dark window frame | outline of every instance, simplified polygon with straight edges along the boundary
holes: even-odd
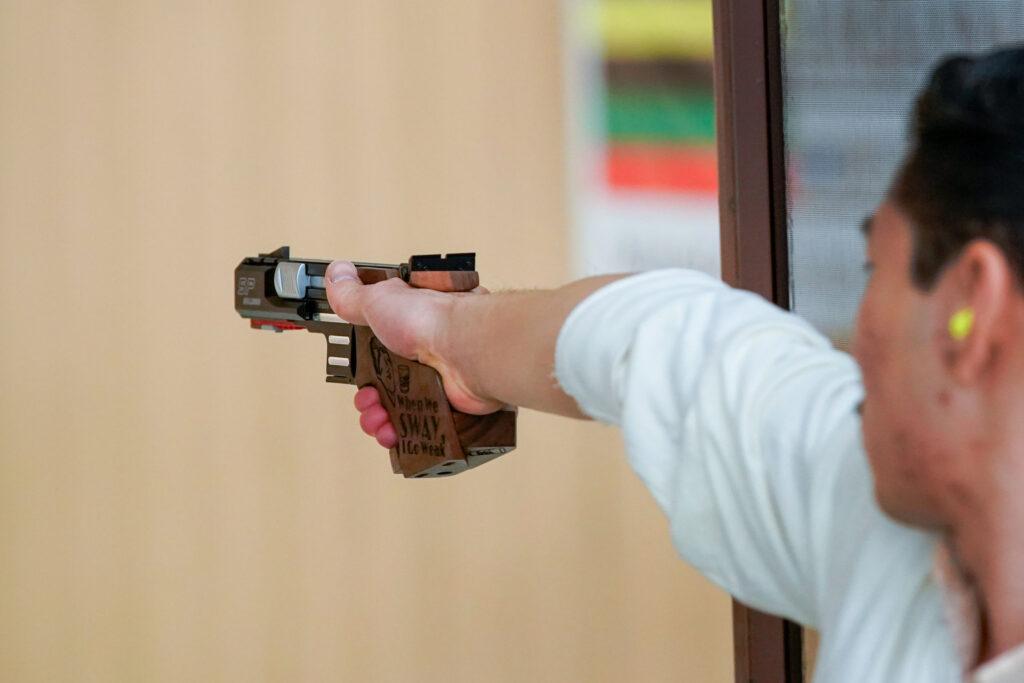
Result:
[[[722,278],[730,285],[754,291],[783,308],[790,308],[790,299],[783,116],[780,16],[780,0],[714,0],[716,125],[718,146],[721,261]],[[736,683],[803,683],[803,660],[803,630],[796,624],[733,602],[733,629]]]

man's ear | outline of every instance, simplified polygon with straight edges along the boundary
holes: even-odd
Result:
[[[936,285],[940,329],[938,333],[945,367],[956,382],[962,385],[973,385],[988,370],[998,348],[1004,343],[1010,321],[1008,317],[1015,282],[1012,268],[999,248],[988,240],[978,239],[969,243],[955,260],[945,269]]]

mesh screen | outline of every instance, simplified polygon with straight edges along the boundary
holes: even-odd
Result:
[[[1024,0],[784,0],[782,20],[785,139],[787,150],[791,306],[841,345],[848,340],[865,278],[862,267],[864,243],[859,231],[860,222],[881,199],[905,149],[905,131],[913,100],[937,60],[946,54],[983,51],[998,45],[1024,41]]]

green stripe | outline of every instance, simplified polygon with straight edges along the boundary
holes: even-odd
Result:
[[[612,141],[679,141],[713,143],[715,132],[714,101],[711,92],[655,89],[617,88],[609,91],[606,104],[606,133]]]

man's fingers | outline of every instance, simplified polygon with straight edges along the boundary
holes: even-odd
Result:
[[[385,424],[389,422],[389,418],[385,409],[378,404],[369,408],[361,414],[360,421],[360,425],[364,432],[370,435],[375,435],[381,428]]]
[[[359,325],[366,325],[364,310],[364,287],[358,277],[355,266],[349,261],[334,261],[327,268],[325,274],[325,281],[328,299],[332,309],[337,315],[349,322]]]
[[[380,403],[380,397],[378,392],[374,386],[365,386],[357,391],[354,397],[354,404],[358,411],[363,412],[372,406]]]
[[[397,445],[397,435],[393,426],[390,422],[386,422],[377,432],[376,437],[377,442],[382,446],[389,449]]]
[[[360,411],[360,426],[365,433],[376,438],[379,444],[386,448],[390,448],[397,444],[397,435],[386,411],[381,404],[379,392],[373,386],[366,386],[357,391],[354,398],[355,407]]]

